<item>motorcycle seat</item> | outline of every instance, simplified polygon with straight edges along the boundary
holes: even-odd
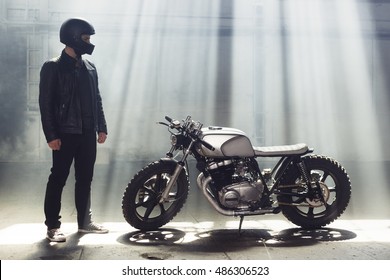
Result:
[[[288,145],[275,146],[257,147],[253,147],[256,156],[269,157],[277,157],[295,155],[301,155],[307,153],[309,150],[308,146],[304,143],[298,143],[300,144]]]

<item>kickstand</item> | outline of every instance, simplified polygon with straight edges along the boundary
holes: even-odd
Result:
[[[240,216],[239,229],[239,234],[241,237],[241,232],[242,224],[244,219],[244,215],[242,215]]]

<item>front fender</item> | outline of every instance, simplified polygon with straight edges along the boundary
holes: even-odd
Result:
[[[171,164],[177,165],[178,163],[178,161],[172,158],[165,157],[167,158],[160,158],[160,160],[158,160],[162,163]]]
[[[159,162],[164,164],[171,165],[175,167],[179,164],[180,164],[182,163],[178,163],[180,162],[172,158],[160,158]],[[188,167],[187,162],[185,162],[183,171],[184,170],[187,176],[188,176]]]

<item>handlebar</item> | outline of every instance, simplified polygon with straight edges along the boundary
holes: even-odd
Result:
[[[199,136],[191,132],[182,125],[181,126],[180,122],[175,120],[168,116],[165,116],[165,120],[166,120],[170,123],[168,124],[160,122],[158,123],[161,124],[169,126],[167,127],[175,128],[179,130],[183,129],[187,131],[191,137],[197,140],[201,143],[208,149],[212,151],[216,150],[215,149],[212,145],[203,140],[199,138]],[[188,116],[184,123],[188,123],[186,122],[191,120],[192,119],[189,117]]]

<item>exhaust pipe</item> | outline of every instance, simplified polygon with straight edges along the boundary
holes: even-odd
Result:
[[[233,210],[226,210],[220,207],[220,206],[217,202],[211,195],[207,190],[207,188],[209,184],[212,180],[211,176],[205,178],[203,173],[202,174],[201,172],[197,178],[197,184],[200,189],[205,197],[206,197],[209,203],[221,214],[227,216],[233,216],[235,215]]]

